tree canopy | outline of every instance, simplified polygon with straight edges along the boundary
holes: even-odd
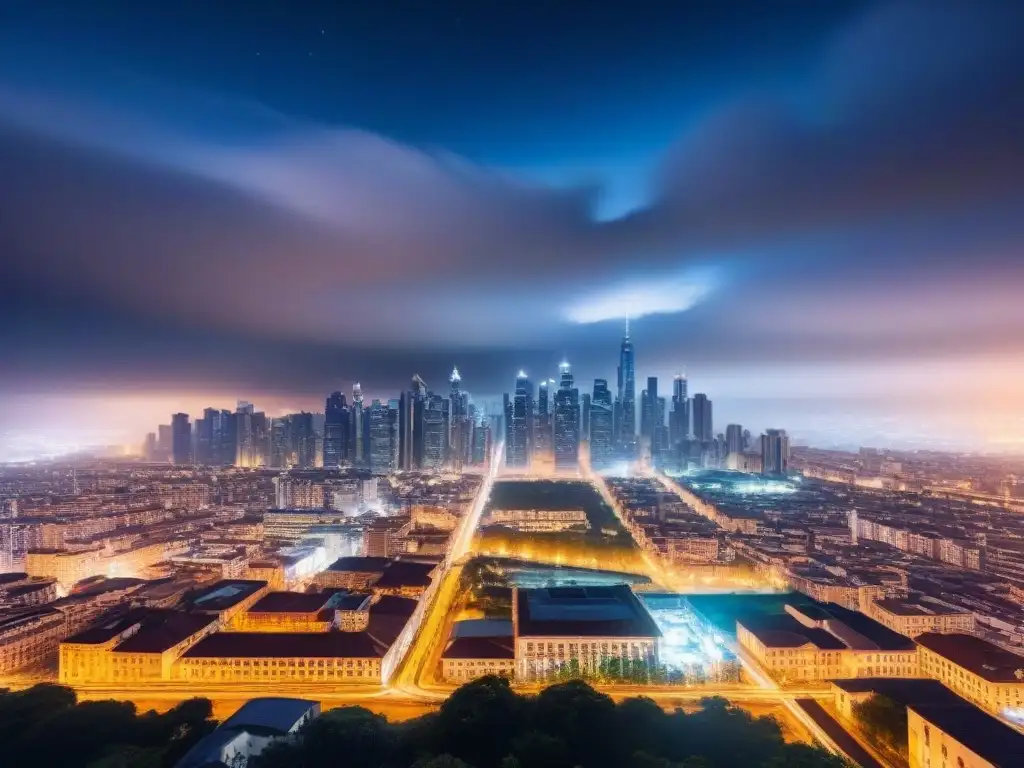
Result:
[[[139,715],[131,702],[95,701],[78,702],[73,689],[53,684],[40,684],[21,692],[0,691],[0,766],[60,766],[68,768],[171,768],[195,742],[217,726],[211,718],[212,708],[208,699],[191,699],[162,714],[152,711]]]
[[[435,713],[394,725],[360,707],[335,710],[306,725],[294,740],[278,743],[250,762],[251,768],[326,768],[338,765],[338,755],[345,755],[345,765],[360,768],[615,768],[775,768],[793,765],[802,768],[845,768],[846,762],[812,746],[784,743],[778,722],[769,717],[757,718],[719,698],[705,699],[697,712],[665,711],[649,698],[634,698],[618,703],[579,680],[553,685],[535,696],[517,695],[504,678],[490,676],[468,683],[457,690]]]

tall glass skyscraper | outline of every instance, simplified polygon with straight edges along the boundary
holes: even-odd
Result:
[[[568,363],[562,363],[560,369],[561,375],[559,388],[555,396],[554,423],[554,436],[555,466],[556,470],[574,470],[578,468],[579,434],[579,391],[574,385],[571,369]]]
[[[524,371],[520,371],[517,377],[515,391],[511,406],[511,422],[508,429],[508,440],[506,444],[506,463],[508,467],[528,468],[530,464],[530,457],[532,441],[533,401],[533,395],[532,386]]]
[[[345,396],[339,391],[335,391],[326,399],[323,444],[323,467],[333,469],[347,463],[350,434],[350,415]]]
[[[692,403],[693,431],[695,439],[702,443],[713,441],[712,403],[708,398],[706,394],[698,393],[694,397]]]
[[[619,449],[624,458],[631,459],[636,456],[636,396],[635,373],[635,355],[629,332],[629,324],[627,319],[625,332],[620,348],[620,361],[617,372],[618,378],[617,404],[619,411],[617,429],[617,440]]]
[[[612,465],[615,460],[615,450],[612,396],[606,379],[595,379],[590,409],[590,457],[592,467],[597,470],[603,469]]]

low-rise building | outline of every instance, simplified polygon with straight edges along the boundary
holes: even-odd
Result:
[[[929,704],[919,704],[908,707],[908,746],[909,768],[1008,768],[1021,764],[1021,757],[1024,753],[1024,736],[1004,723],[975,708],[961,709]]]
[[[584,530],[590,527],[585,510],[545,510],[525,509],[523,510],[491,510],[483,521],[483,525],[497,525],[513,529],[522,532],[558,532],[568,530]]]
[[[658,642],[662,634],[650,615],[627,585],[596,587],[554,587],[534,589],[513,589],[513,640],[515,645],[516,679],[525,681],[547,679],[567,665],[575,664],[583,671],[596,674],[604,661],[614,659],[656,665],[658,661]]]
[[[174,768],[209,768],[213,766],[232,766],[246,763],[251,758],[259,754],[273,741],[295,734],[301,727],[320,714],[321,708],[319,702],[290,698],[256,698],[248,701],[234,714],[192,747]]]
[[[916,677],[920,675],[917,651],[913,641],[886,628],[857,612],[829,604],[820,606],[786,606],[786,614],[743,617],[737,622],[737,640],[774,678],[783,682],[822,681],[833,679],[867,677]]]
[[[136,609],[127,613],[101,620],[90,628],[69,637],[60,644],[59,677],[61,683],[73,685],[106,684],[135,684],[139,682],[171,679],[172,667],[181,654],[218,628],[217,616],[168,610]]]
[[[230,624],[234,617],[248,610],[269,592],[269,585],[264,581],[235,579],[237,580],[220,580],[193,595],[188,601],[190,610],[217,617],[223,626]]]
[[[325,632],[336,627],[344,631],[362,631],[368,623],[371,595],[331,591],[317,593],[272,592],[265,595],[247,611],[234,615],[229,628],[233,631],[264,632]]]
[[[11,611],[0,615],[0,674],[7,674],[20,670],[39,666],[51,660],[57,652],[60,643],[66,633],[66,624],[63,614],[49,607],[36,607]]]
[[[957,694],[987,711],[997,714],[1024,708],[1024,658],[974,636],[962,634],[928,634],[917,636],[922,674],[941,682]]]
[[[975,618],[973,613],[955,608],[936,605],[929,605],[896,599],[885,599],[867,602],[865,614],[890,629],[908,637],[913,638],[925,633],[948,634],[954,633],[971,634],[975,626]]]
[[[446,681],[459,684],[487,675],[497,675],[511,679],[515,674],[515,650],[511,635],[499,637],[459,637],[450,641],[441,656],[442,677]]]

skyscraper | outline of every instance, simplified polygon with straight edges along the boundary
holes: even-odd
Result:
[[[615,460],[615,449],[612,396],[606,379],[595,379],[594,384],[590,410],[590,454],[592,468],[599,470],[611,466]]]
[[[290,436],[296,459],[296,467],[303,469],[310,469],[316,467],[316,434],[313,423],[313,414],[305,412],[290,415],[291,429]]]
[[[619,450],[624,458],[631,459],[636,456],[636,426],[635,355],[629,332],[629,323],[627,318],[625,331],[620,348],[620,362],[618,368],[618,390],[616,400],[619,407],[617,437]]]
[[[334,469],[348,462],[348,452],[350,437],[351,418],[344,394],[339,391],[335,391],[326,399],[325,408],[325,417],[323,441],[323,467]]]
[[[696,393],[692,402],[693,435],[695,439],[702,443],[713,441],[712,403],[704,393]]]
[[[473,421],[470,417],[469,395],[461,387],[461,377],[456,366],[449,379],[451,385],[450,404],[450,465],[457,470],[461,469],[463,465],[471,460],[471,456],[473,436]]]
[[[524,371],[520,371],[517,377],[514,396],[511,406],[511,416],[508,441],[506,445],[506,463],[509,467],[522,468],[529,468],[530,462],[533,412],[533,396],[532,387]]]
[[[171,430],[172,434],[172,453],[173,463],[177,465],[188,465],[193,463],[192,440],[192,434],[191,425],[188,414],[182,413],[177,413],[172,416]]]
[[[353,404],[351,408],[351,423],[349,439],[350,448],[349,453],[349,459],[357,466],[364,466],[366,462],[366,442],[368,430],[365,421],[365,417],[361,384],[357,382],[353,385]]]
[[[400,469],[411,470],[420,468],[422,464],[423,448],[423,420],[424,408],[427,395],[427,388],[424,382],[418,375],[414,375],[409,390],[402,395],[400,419]]]
[[[669,439],[673,447],[677,446],[683,441],[688,439],[690,435],[690,405],[688,396],[686,375],[680,373],[675,376],[673,382],[672,408],[669,418]]]
[[[658,394],[658,383],[656,377],[648,377],[647,382],[647,388],[642,391],[641,402],[641,436],[649,439],[652,437],[654,429],[657,424]]]
[[[542,380],[538,386],[537,407],[533,431],[534,435],[534,454],[546,458],[551,455],[553,448],[553,426],[552,411],[549,385],[554,384],[553,380]]]
[[[555,396],[554,429],[555,470],[574,470],[578,468],[579,437],[579,390],[575,387],[570,365],[566,362],[560,365],[560,385]]]
[[[372,402],[369,412],[369,437],[368,466],[372,474],[379,475],[385,475],[394,470],[393,458],[391,413],[388,406],[375,398]]]
[[[741,425],[737,424],[729,424],[726,428],[725,436],[726,440],[726,450],[727,454],[735,454],[742,453],[744,449],[743,442],[743,430]]]
[[[423,447],[420,468],[438,470],[444,467],[447,459],[450,410],[450,401],[446,398],[429,392],[426,399],[422,423]]]
[[[790,443],[786,431],[781,429],[769,429],[761,436],[762,460],[762,472],[767,475],[784,475],[788,473],[790,456]]]
[[[581,441],[590,441],[590,415],[592,395],[589,393],[581,393],[581,406],[580,410],[581,416],[581,430],[580,437]]]

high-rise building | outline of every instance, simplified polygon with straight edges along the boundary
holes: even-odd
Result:
[[[578,468],[580,414],[579,413],[579,390],[575,387],[570,365],[564,361],[560,367],[560,385],[555,395],[554,424],[554,449],[556,470],[574,470]]]
[[[268,425],[268,420],[265,412],[254,412],[251,416],[251,421],[253,445],[253,466],[258,467],[263,467],[268,466],[269,462],[270,444],[270,437]]]
[[[629,331],[629,323],[627,319],[625,332],[620,347],[620,360],[617,372],[617,380],[618,388],[616,400],[618,407],[617,441],[619,449],[624,458],[631,459],[636,456],[636,417],[635,354]]]
[[[392,453],[391,466],[392,472],[400,467],[400,453],[401,399],[388,399],[388,418],[391,429],[391,449]]]
[[[214,434],[215,426],[219,419],[219,409],[205,408],[201,418],[197,419],[194,425],[195,439],[195,462],[202,466],[211,466],[217,464],[214,448]]]
[[[388,406],[375,399],[372,403],[368,413],[369,427],[369,445],[368,466],[373,475],[385,475],[396,469],[393,463],[394,455],[392,443],[392,421],[391,412]]]
[[[157,446],[160,461],[166,461],[173,460],[173,445],[172,424],[158,425],[157,438]]]
[[[425,383],[418,375],[414,375],[409,390],[403,394],[401,403],[400,422],[400,469],[407,470],[419,469],[422,465],[423,451],[423,421],[425,404],[427,397],[427,387]]]
[[[364,411],[363,398],[360,383],[356,382],[353,387],[353,404],[351,408],[351,424],[349,432],[349,460],[357,466],[366,466],[366,447],[368,426],[365,422],[366,418]]]
[[[692,412],[693,435],[696,440],[702,443],[712,442],[713,438],[712,403],[704,393],[696,393],[693,398],[691,406]]]
[[[289,418],[291,423],[291,440],[295,458],[295,466],[302,469],[310,469],[316,467],[316,434],[313,423],[313,414],[305,412],[291,414]]]
[[[533,404],[533,397],[532,386],[525,372],[520,371],[517,377],[514,397],[511,406],[511,412],[508,441],[506,445],[506,464],[511,467],[522,468],[529,468],[532,440]]]
[[[590,441],[590,415],[592,395],[589,393],[581,393],[581,428],[580,437],[581,441]]]
[[[672,409],[669,416],[669,439],[672,446],[677,446],[690,437],[690,405],[688,397],[687,382],[685,374],[677,374],[673,379]]]
[[[553,449],[553,428],[552,407],[550,395],[550,385],[554,384],[554,380],[548,379],[540,382],[538,389],[536,416],[534,423],[534,445],[533,450],[535,456],[550,457]]]
[[[606,379],[595,379],[590,409],[590,459],[592,467],[598,470],[607,468],[615,462],[615,447],[612,396]]]
[[[474,422],[470,413],[469,395],[461,388],[461,377],[457,368],[454,368],[449,380],[451,385],[450,402],[450,464],[455,470],[460,470],[464,464],[471,461]]]
[[[348,463],[351,421],[351,416],[344,394],[339,391],[335,391],[326,399],[325,408],[325,418],[323,438],[323,467],[333,469]]]
[[[788,473],[790,456],[790,445],[789,438],[785,430],[779,429],[769,429],[761,436],[762,468],[763,473],[767,475],[784,475]]]
[[[512,402],[509,393],[505,392],[503,396],[502,421],[500,433],[507,444],[510,438],[510,429],[512,420],[513,408]]]
[[[489,462],[491,451],[492,434],[490,427],[485,421],[475,425],[473,429],[473,439],[471,461],[473,465],[480,466],[486,466]]]
[[[172,434],[172,453],[173,463],[177,465],[188,465],[193,463],[192,429],[188,414],[182,413],[177,413],[172,416],[171,430]]]
[[[727,454],[738,454],[744,452],[743,437],[743,430],[741,425],[737,424],[727,424],[725,435],[726,449]]]
[[[423,446],[420,468],[425,469],[439,470],[445,466],[447,460],[450,413],[450,401],[446,398],[429,392],[426,400],[422,424]]]
[[[270,432],[270,467],[284,469],[293,466],[295,459],[291,446],[291,421],[288,416],[271,419]]]
[[[659,402],[657,377],[648,377],[647,384],[647,388],[642,391],[641,400],[641,437],[651,438],[655,427],[659,424],[657,411]]]

